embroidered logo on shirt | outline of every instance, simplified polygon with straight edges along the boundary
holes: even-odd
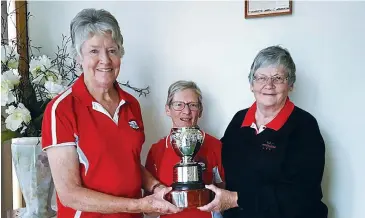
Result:
[[[263,150],[267,150],[270,151],[276,148],[276,146],[273,142],[267,141],[267,142],[262,144],[261,146]]]
[[[130,127],[136,130],[140,128],[139,127],[136,121],[132,120],[130,121],[129,122]]]

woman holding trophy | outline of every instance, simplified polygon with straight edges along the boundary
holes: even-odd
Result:
[[[322,201],[321,179],[323,175],[325,159],[325,145],[316,120],[311,114],[294,105],[288,97],[288,93],[292,90],[296,79],[296,67],[289,52],[284,48],[277,46],[271,46],[260,51],[253,62],[249,75],[250,86],[256,101],[251,107],[237,112],[228,126],[222,139],[222,159],[225,170],[227,190],[220,189],[211,185],[207,187],[215,192],[216,198],[209,204],[199,208],[204,211],[220,211],[225,210],[224,218],[327,218],[327,207]]]
[[[221,214],[217,213],[205,212],[196,209],[204,201],[208,202],[212,201],[211,190],[205,189],[204,184],[214,184],[220,188],[224,188],[224,174],[221,161],[221,144],[219,140],[208,134],[201,131],[197,125],[199,119],[202,115],[203,108],[201,91],[195,83],[190,81],[177,81],[169,87],[167,100],[165,108],[166,113],[171,119],[173,127],[169,135],[152,145],[147,157],[146,164],[146,169],[157,179],[162,183],[161,186],[172,186],[173,190],[170,194],[170,201],[184,210],[180,213],[164,215],[160,217],[177,218],[189,217],[210,218]],[[157,216],[161,214],[153,214]]]
[[[145,137],[140,105],[134,97],[121,89],[116,81],[119,74],[121,61],[124,54],[123,40],[117,19],[106,10],[83,9],[72,21],[70,27],[73,47],[77,60],[82,67],[83,73],[72,86],[49,103],[44,114],[42,130],[42,142],[43,148],[47,153],[57,194],[58,211],[57,218],[99,218],[103,217],[114,218],[141,218],[143,212],[175,213],[181,211],[176,207],[162,198],[169,189],[155,188],[158,183],[140,163],[140,153]],[[154,194],[141,199],[141,188],[154,193]]]

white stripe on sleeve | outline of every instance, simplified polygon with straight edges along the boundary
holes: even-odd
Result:
[[[56,111],[58,104],[72,92],[72,89],[70,88],[64,92],[54,103],[52,106],[51,115],[51,123],[52,141],[52,145],[56,145],[57,144],[57,140],[56,123]]]

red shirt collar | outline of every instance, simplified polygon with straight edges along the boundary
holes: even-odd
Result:
[[[287,99],[284,106],[280,111],[276,117],[266,125],[264,125],[268,128],[278,131],[285,123],[294,109],[295,105],[291,102],[289,98],[287,98]],[[246,114],[242,124],[241,127],[249,127],[253,124],[251,123],[256,123],[255,115],[257,108],[257,106],[256,101],[248,110]]]
[[[75,96],[88,106],[92,106],[92,102],[97,102],[94,98],[90,93],[87,88],[84,81],[84,74],[81,74],[72,87],[72,92],[74,96]],[[114,86],[118,92],[119,97],[119,101],[125,100],[123,101],[128,102],[129,99],[127,94],[121,88],[117,82],[115,82]]]

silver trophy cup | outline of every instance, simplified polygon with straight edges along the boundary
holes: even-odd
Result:
[[[205,188],[202,177],[204,166],[200,163],[195,162],[194,158],[203,144],[204,136],[201,130],[197,127],[184,127],[180,128],[171,128],[170,141],[175,152],[182,160],[174,166],[173,175],[173,182],[172,187],[173,189],[170,193],[169,200],[178,207],[183,208],[189,208],[201,206],[209,203],[212,198],[212,194],[211,191]]]

